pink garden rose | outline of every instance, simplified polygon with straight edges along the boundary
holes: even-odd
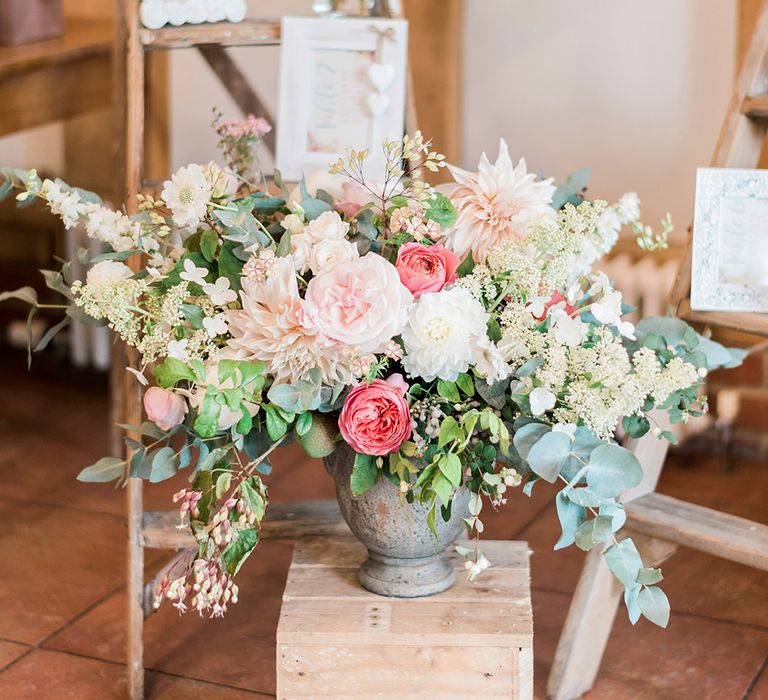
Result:
[[[438,292],[456,279],[456,270],[460,263],[459,258],[450,250],[439,244],[426,246],[416,243],[408,243],[400,247],[396,265],[401,281],[413,294],[417,299],[423,292]]]
[[[396,268],[380,255],[369,254],[360,258],[336,263],[329,269],[322,271],[310,280],[305,295],[305,308],[317,328],[327,337],[353,348],[360,354],[384,352],[392,338],[400,333],[406,322],[408,307],[412,301],[412,295],[401,283]]]
[[[145,393],[143,399],[144,406],[148,419],[154,423],[163,431],[167,431],[183,422],[188,410],[186,402],[180,395],[159,387],[150,387]]]
[[[401,375],[393,375],[385,381],[377,379],[369,384],[362,383],[353,388],[346,397],[339,419],[339,426],[343,438],[356,452],[369,455],[385,455],[396,451],[411,434],[411,421],[409,408],[404,396],[407,385]]]

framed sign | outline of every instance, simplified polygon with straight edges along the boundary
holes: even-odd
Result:
[[[285,181],[297,181],[305,173],[328,168],[347,148],[370,149],[365,175],[380,179],[385,160],[380,146],[384,138],[401,139],[403,134],[406,96],[407,22],[402,20],[359,18],[329,18],[283,17],[282,25],[279,110],[277,122],[276,164]]]
[[[697,173],[692,255],[691,309],[701,311],[768,312],[768,170],[700,168]]]

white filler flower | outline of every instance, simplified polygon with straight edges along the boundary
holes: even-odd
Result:
[[[420,376],[429,382],[437,377],[454,382],[460,373],[466,371],[473,359],[477,339],[485,335],[488,316],[482,306],[467,289],[455,287],[441,292],[423,294],[411,309],[406,327],[402,333],[406,353],[402,361],[403,366],[410,377]]]
[[[186,167],[179,168],[169,181],[164,181],[164,188],[161,195],[162,199],[171,210],[174,223],[180,227],[196,226],[205,215],[207,210],[207,206],[212,196],[212,188],[206,177],[201,165],[193,164]]]
[[[108,283],[119,282],[132,276],[133,272],[128,266],[121,262],[107,260],[96,263],[88,272],[86,278],[86,284],[93,287]]]

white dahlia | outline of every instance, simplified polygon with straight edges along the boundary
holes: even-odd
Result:
[[[165,181],[161,197],[171,211],[173,220],[176,225],[181,227],[196,226],[205,215],[214,190],[200,165],[193,164],[186,167],[179,168],[170,181]]]
[[[449,169],[458,184],[452,191],[450,198],[458,210],[458,218],[455,225],[447,234],[443,242],[461,258],[471,251],[476,262],[483,262],[490,248],[508,237],[524,239],[532,226],[555,218],[555,212],[550,205],[555,189],[551,178],[541,181],[536,175],[527,172],[525,160],[521,159],[516,167],[511,163],[506,142],[501,139],[498,159],[491,165],[484,152],[481,157],[476,174],[450,165]]]
[[[421,377],[430,382],[437,377],[449,381],[455,381],[460,372],[465,372],[476,358],[478,340],[486,335],[488,315],[480,304],[467,289],[455,287],[440,292],[423,294],[411,307],[407,324],[402,334],[405,350],[402,365],[410,377]]]
[[[241,293],[242,309],[226,311],[231,338],[227,345],[243,359],[268,362],[268,372],[274,376],[277,383],[290,382],[306,379],[311,369],[317,367],[321,372],[323,382],[330,383],[339,380],[350,381],[355,356],[320,333],[305,310],[304,302],[300,296],[292,262],[288,256],[272,260],[265,280],[261,282],[248,280]]]

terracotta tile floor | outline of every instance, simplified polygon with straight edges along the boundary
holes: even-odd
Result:
[[[101,700],[125,697],[124,494],[108,485],[86,485],[75,482],[76,471],[108,451],[106,379],[51,363],[38,363],[28,375],[22,355],[0,355],[0,574],[0,696],[3,700],[52,699]],[[596,685],[587,699],[768,700],[768,574],[682,549],[664,565],[666,589],[675,611],[666,632],[642,621],[634,628],[619,614]],[[191,615],[180,617],[168,606],[148,620],[145,631],[148,698],[227,700],[275,696],[274,637],[291,545],[269,542],[262,544],[241,573],[241,601],[225,620],[202,620]],[[551,551],[559,530],[548,489],[537,486],[533,498],[513,497],[505,510],[487,519],[487,537],[527,539],[534,552],[532,562],[537,698],[543,698],[546,679],[583,556],[578,550]],[[659,490],[689,500],[767,522],[768,464],[739,462],[733,472],[722,473],[714,460],[678,455],[670,458]],[[289,448],[278,459],[270,484],[273,500],[333,497],[332,484],[320,464]],[[144,491],[148,508],[164,508],[178,484],[166,483]],[[148,552],[150,565],[163,558],[160,552]]]

